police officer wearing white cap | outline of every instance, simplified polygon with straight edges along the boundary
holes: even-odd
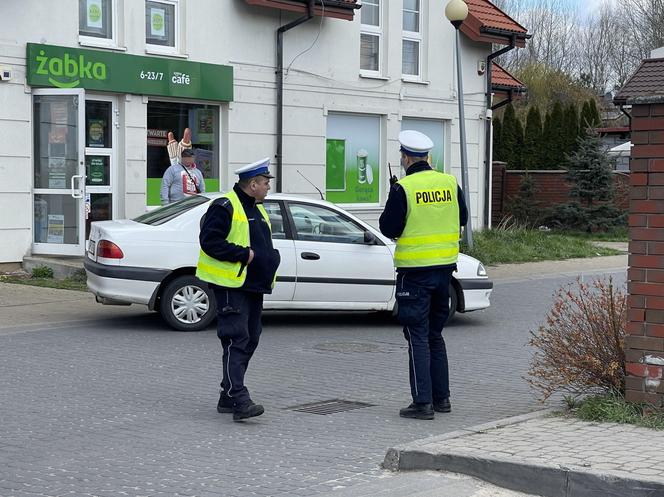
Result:
[[[223,351],[223,376],[217,410],[221,413],[233,413],[233,419],[237,421],[261,415],[264,411],[263,406],[254,403],[244,382],[245,373],[259,342],[264,294],[271,294],[280,260],[279,252],[273,247],[269,217],[262,204],[270,188],[269,158],[265,158],[237,170],[239,180],[231,191],[213,201],[203,219],[199,238],[201,247],[196,275],[200,279],[209,283],[215,294],[218,320],[218,333]]]
[[[433,419],[436,412],[450,412],[448,360],[442,330],[449,315],[449,287],[458,257],[460,227],[467,223],[467,210],[462,192],[453,176],[433,170],[426,159],[434,144],[425,134],[412,130],[404,130],[399,134],[402,167],[406,170],[406,176],[399,180],[395,177],[390,178],[391,187],[384,211],[380,217],[380,230],[386,236],[396,239],[395,264],[397,271],[396,295],[399,321],[409,346],[409,373],[412,403],[399,411],[402,418]]]

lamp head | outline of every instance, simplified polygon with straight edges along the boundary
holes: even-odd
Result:
[[[468,16],[468,7],[464,0],[450,0],[446,6],[445,11],[445,15],[450,22],[458,29],[463,22]]]

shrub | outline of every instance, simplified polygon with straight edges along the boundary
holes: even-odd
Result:
[[[625,365],[624,342],[627,314],[627,297],[624,290],[616,288],[612,278],[595,280],[590,284],[577,280],[575,290],[574,285],[560,288],[556,293],[553,306],[547,315],[545,323],[539,328],[537,333],[531,332],[530,343],[535,349],[529,373],[531,384],[542,392],[544,400],[559,390],[577,395],[594,392],[624,392]]]
[[[54,275],[53,269],[48,266],[42,265],[36,267],[32,269],[32,278],[46,278],[53,279]]]

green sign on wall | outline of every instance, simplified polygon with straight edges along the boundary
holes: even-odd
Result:
[[[233,101],[233,70],[231,66],[208,64],[163,58],[139,56],[102,51],[27,43],[28,76],[27,81],[30,86],[41,87],[76,88],[134,94],[192,98],[219,101]]]

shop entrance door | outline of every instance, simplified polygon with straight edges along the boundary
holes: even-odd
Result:
[[[84,212],[85,182],[85,132],[84,128],[85,108],[85,95],[83,89],[68,89],[48,90],[33,90],[34,170],[33,253],[40,254],[71,255],[83,255],[85,247]]]
[[[119,115],[117,107],[117,98],[110,96],[92,95],[87,93],[85,104],[85,206],[84,210],[85,238],[89,239],[90,226],[93,221],[109,220],[113,218],[115,201],[113,190],[115,183],[115,175],[117,140],[117,130],[119,126]]]

